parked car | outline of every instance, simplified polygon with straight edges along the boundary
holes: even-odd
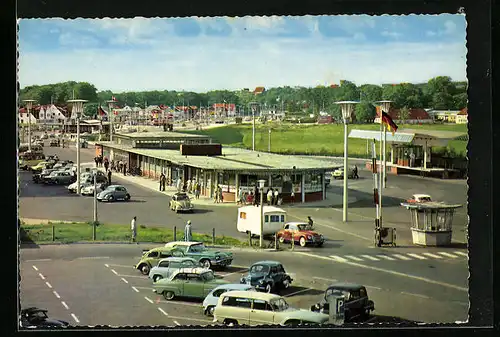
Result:
[[[330,286],[326,290],[323,298],[318,304],[311,306],[311,311],[320,312],[327,314],[329,314],[329,307],[328,298],[331,294],[338,293],[344,295],[344,307],[345,323],[357,319],[366,320],[374,309],[374,302],[369,298],[365,287],[359,284],[343,283],[337,283]]]
[[[140,270],[143,275],[149,275],[150,271],[152,267],[158,265],[159,261],[166,258],[173,257],[182,257],[184,256],[181,251],[172,248],[166,247],[157,247],[152,249],[143,251],[143,254],[140,260],[133,268]]]
[[[187,257],[168,257],[160,260],[157,265],[150,270],[149,274],[149,278],[156,282],[163,278],[169,278],[177,269],[184,268],[192,268],[201,267],[198,261],[194,259]]]
[[[172,197],[169,203],[170,210],[174,211],[177,213],[183,211],[193,212],[193,205],[187,193],[181,193],[183,192],[179,193],[175,193]]]
[[[203,299],[216,287],[220,285],[230,283],[224,279],[216,278],[212,270],[199,267],[197,268],[186,268],[178,269],[169,279],[161,279],[153,284],[153,292],[163,295],[166,300],[171,300],[177,297],[187,297]]]
[[[31,167],[31,171],[34,173],[38,173],[42,171],[43,169],[52,168],[54,164],[54,162],[52,161],[42,161],[37,164]]]
[[[314,245],[318,247],[322,246],[325,240],[324,236],[310,229],[309,223],[299,222],[289,222],[285,224],[282,230],[277,233],[279,242],[284,243],[291,242],[293,237],[293,241],[299,244],[303,247],[307,245]]]
[[[426,194],[415,194],[410,197],[410,198],[406,200],[406,202],[411,203],[419,203],[432,202],[432,199],[430,195]]]
[[[100,192],[97,196],[97,200],[100,201],[106,201],[111,202],[119,200],[129,201],[131,197],[127,190],[124,186],[120,185],[109,185],[104,191]]]
[[[214,249],[210,249],[205,246],[202,242],[196,242],[174,241],[166,244],[165,247],[174,248],[179,250],[186,256],[193,258],[200,262],[201,265],[206,268],[211,268],[215,266],[224,268],[232,264],[233,257],[232,253],[228,252],[222,252],[218,250]]]
[[[60,146],[60,144],[59,140],[55,139],[51,139],[49,143],[49,146],[52,147],[56,147]]]
[[[336,169],[332,174],[332,177],[335,179],[343,179],[344,175],[344,167]],[[350,167],[347,178],[349,179],[353,179],[354,177],[354,170],[351,168]]]
[[[222,294],[231,291],[238,291],[236,290],[245,291],[255,291],[254,287],[244,284],[225,284],[217,287],[212,290],[207,296],[204,300],[202,305],[203,305],[204,314],[208,316],[212,316],[219,299]]]
[[[27,151],[25,152],[20,154],[19,157],[18,163],[20,168],[24,170],[29,170],[33,166],[35,166],[41,162],[45,162],[45,155],[41,152],[31,151]]]
[[[32,181],[35,183],[42,183],[46,177],[50,175],[53,172],[57,170],[55,170],[51,168],[52,169],[44,169],[39,173],[34,173],[32,177]]]
[[[43,177],[43,182],[46,184],[50,184],[65,185],[70,184],[74,181],[75,177],[68,171],[55,170],[48,175]]]
[[[250,285],[254,287],[259,291],[264,291],[268,293],[280,291],[280,290],[289,288],[293,280],[286,272],[282,264],[276,261],[262,261],[255,263],[251,266],[247,275],[241,278],[240,283]]]
[[[94,186],[93,182],[86,185],[82,188],[81,189],[81,194],[85,196],[93,196],[94,194]],[[96,190],[97,194],[98,194],[106,189],[108,187],[107,182],[101,182],[96,184]]]
[[[287,325],[310,324],[326,324],[329,320],[329,316],[325,314],[310,311],[302,309],[291,308],[284,298],[278,295],[263,293],[252,291],[231,291],[221,295],[214,311],[214,321],[228,325],[239,324],[257,325],[272,324]]]
[[[49,318],[47,314],[48,310],[34,307],[32,307],[21,310],[20,321],[20,327],[25,328],[51,328],[53,327],[64,328],[69,326],[69,322],[61,320]]]

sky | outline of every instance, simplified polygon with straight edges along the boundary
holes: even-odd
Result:
[[[238,90],[244,88],[290,86],[313,87],[319,85],[339,84],[340,80],[348,80],[357,84],[422,83],[436,76],[448,76],[457,81],[466,81],[466,17],[461,14],[441,14],[443,15],[370,16],[366,15],[320,16],[217,17],[106,19],[20,19],[18,32],[19,48],[19,79],[21,87],[71,81],[84,81],[94,84],[99,91],[108,90],[115,92],[159,90],[168,90],[204,92],[211,90]]]

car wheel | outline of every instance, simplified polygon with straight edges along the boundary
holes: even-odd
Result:
[[[280,243],[284,243],[285,241],[284,237],[283,236],[279,236],[278,240],[279,240]]]
[[[322,247],[323,245],[323,243],[319,243],[318,242],[317,247]]]
[[[288,289],[290,287],[290,283],[289,279],[286,279],[282,281],[282,285],[284,289]]]
[[[175,297],[175,293],[171,291],[165,291],[164,290],[163,295],[166,300],[171,300]]]
[[[271,293],[272,291],[272,285],[269,283],[268,283],[265,288],[265,292],[267,293]]]
[[[233,326],[238,324],[239,323],[235,320],[231,319],[225,319],[223,322],[224,325]]]
[[[212,265],[211,264],[210,260],[206,259],[200,261],[201,265],[205,268],[209,268],[207,269],[211,268]]]
[[[302,237],[299,239],[299,243],[301,247],[305,247],[307,243],[306,239],[304,238],[306,237]]]
[[[108,197],[108,201],[111,202],[115,201],[114,200],[114,198],[112,195]]]
[[[125,199],[125,201],[129,201],[130,199],[130,195],[128,194],[126,194]]]
[[[149,265],[145,264],[143,264],[140,266],[140,270],[143,275],[149,275],[150,269]]]
[[[159,280],[163,278],[161,275],[154,275],[153,278],[153,282],[157,282]]]
[[[211,316],[215,315],[214,314],[215,306],[209,306],[206,310],[206,315]]]

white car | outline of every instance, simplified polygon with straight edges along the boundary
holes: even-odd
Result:
[[[76,193],[77,191],[77,182],[73,182],[75,183],[70,184],[67,188],[70,193]],[[82,192],[83,188],[89,186],[90,184],[83,181],[81,181],[80,184],[80,192]]]
[[[169,257],[160,260],[157,265],[150,270],[149,274],[149,278],[155,282],[163,278],[169,278],[177,269],[186,268],[193,268],[200,267],[200,263],[196,260],[192,258],[186,257]]]
[[[247,284],[225,284],[217,287],[212,290],[206,297],[203,302],[204,314],[208,316],[213,316],[213,313],[221,295],[226,292],[239,290],[242,291],[255,291],[255,288]]]
[[[86,185],[82,188],[81,189],[81,194],[84,195],[94,195],[94,184],[92,183],[87,185]],[[97,194],[103,191],[107,186],[106,185],[108,184],[104,183],[99,183],[96,185],[97,189]]]

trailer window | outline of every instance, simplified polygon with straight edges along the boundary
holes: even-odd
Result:
[[[281,215],[281,222],[285,222],[285,216],[283,215]]]
[[[280,220],[280,216],[278,215],[271,215],[271,222],[279,222]]]
[[[246,219],[246,212],[240,212],[240,218],[242,219]]]
[[[269,222],[269,216],[267,215],[265,215],[265,222]]]

